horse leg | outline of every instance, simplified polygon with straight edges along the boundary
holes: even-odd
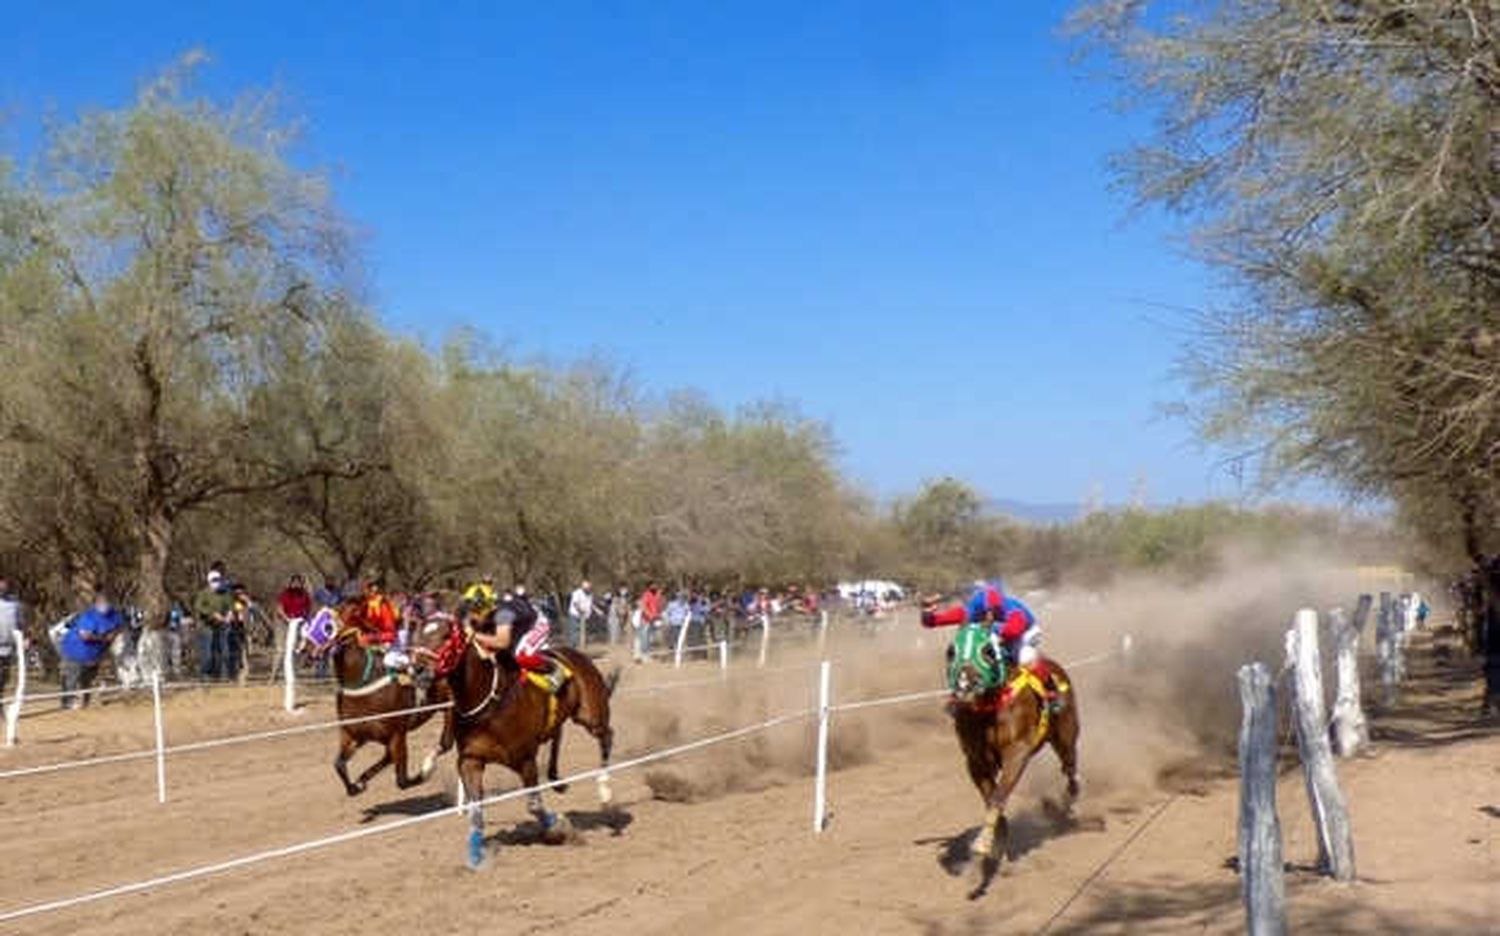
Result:
[[[470,832],[467,844],[466,865],[471,870],[479,870],[485,862],[484,833],[484,821],[481,803],[483,796],[482,781],[484,762],[478,758],[460,755],[458,767],[459,779],[470,825]]]
[[[544,840],[551,842],[556,842],[566,838],[569,831],[569,825],[566,817],[549,811],[545,808],[541,791],[533,789],[526,797],[528,810],[538,821],[542,827]],[[521,764],[518,770],[524,788],[533,788],[538,785],[539,773],[536,758],[534,754]]]
[[[360,790],[366,789],[369,781],[382,770],[392,762],[391,742],[387,741],[383,747],[381,757],[362,773],[357,783]]]
[[[554,783],[560,778],[558,769],[560,748],[562,743],[563,725],[559,724],[551,740],[548,759],[547,778]],[[566,793],[568,784],[556,784],[553,788],[559,793]]]
[[[1077,743],[1079,732],[1079,724],[1071,700],[1068,706],[1058,717],[1050,734],[1049,741],[1060,762],[1062,771],[1066,780],[1066,800],[1064,806],[1065,813],[1070,811],[1081,790],[1078,767]]]
[[[451,708],[443,711],[443,726],[437,746],[425,755],[422,763],[418,783],[430,778],[435,769],[437,758],[454,746],[454,734],[453,713]]]
[[[1006,802],[1020,779],[1030,755],[1029,745],[1024,740],[1009,743],[1002,751],[1000,775],[987,800],[987,811],[985,823],[974,850],[976,854],[998,861],[1000,856],[1008,853],[1008,825],[1004,812]]]
[[[398,789],[405,789],[423,782],[428,775],[424,773],[415,778],[410,776],[408,764],[407,733],[404,728],[395,731],[386,746],[387,755],[395,766]]]
[[[607,721],[602,724],[590,727],[590,731],[598,741],[600,753],[600,766],[602,771],[597,780],[598,793],[601,804],[607,808],[611,806],[613,800],[608,769],[612,749],[613,737],[613,730]]]
[[[612,749],[613,735],[609,713],[609,690],[605,684],[596,680],[592,682],[587,691],[580,691],[580,704],[573,720],[583,726],[597,741],[599,746],[601,772],[596,781],[601,805],[609,807],[613,800],[608,769]]]
[[[343,783],[349,796],[354,796],[363,791],[363,786],[354,784],[350,779],[347,770],[347,764],[361,743],[355,741],[348,729],[342,729],[340,733],[340,746],[333,765],[336,772]]]

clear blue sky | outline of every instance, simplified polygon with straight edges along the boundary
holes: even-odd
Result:
[[[144,2],[125,4],[35,4],[13,11],[0,38],[0,102],[24,128],[48,112],[124,103],[140,80],[195,45],[214,57],[203,86],[217,94],[274,84],[309,128],[303,159],[334,168],[341,206],[367,230],[373,299],[387,324],[435,343],[454,326],[473,325],[522,354],[565,359],[598,351],[627,366],[654,392],[691,385],[727,407],[765,397],[788,399],[834,427],[848,471],[881,496],[912,489],[924,478],[953,473],[994,496],[1032,501],[1080,501],[1097,484],[1108,501],[1124,500],[1143,475],[1154,503],[1238,494],[1237,486],[1183,424],[1157,416],[1157,405],[1183,396],[1170,374],[1181,337],[1177,310],[1210,302],[1212,277],[1172,247],[1173,226],[1159,218],[1129,219],[1127,199],[1110,191],[1105,159],[1144,128],[1108,107],[1117,91],[1077,72],[1057,31],[1070,3],[504,3]]]

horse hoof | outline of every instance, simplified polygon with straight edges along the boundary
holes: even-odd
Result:
[[[601,804],[608,807],[613,801],[612,789],[607,777],[601,776],[597,781],[599,799]]]
[[[470,833],[468,841],[466,859],[466,867],[473,872],[482,869],[486,862],[486,856],[482,833],[476,831]]]
[[[573,827],[567,817],[559,813],[549,813],[543,820],[543,838],[546,843],[555,845],[568,842],[573,836]]]
[[[430,777],[435,769],[436,755],[430,752],[424,759],[421,766],[421,779],[424,781]]]

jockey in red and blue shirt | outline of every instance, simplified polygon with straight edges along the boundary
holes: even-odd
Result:
[[[1040,658],[1034,653],[1023,655],[1023,649],[1036,637],[1037,623],[1034,613],[1019,599],[1006,594],[999,579],[975,583],[964,603],[938,610],[933,607],[924,607],[921,617],[922,625],[928,628],[952,626],[968,622],[980,623],[992,620],[992,634],[1002,643],[1008,657],[1014,663],[1031,666]]]

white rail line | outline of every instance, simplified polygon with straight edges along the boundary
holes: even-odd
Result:
[[[162,754],[176,754],[293,735],[439,710],[451,707],[451,701],[355,718],[322,722],[168,746],[162,749]],[[151,748],[94,758],[0,771],[0,779],[39,774],[90,766],[156,757],[157,749]]]

